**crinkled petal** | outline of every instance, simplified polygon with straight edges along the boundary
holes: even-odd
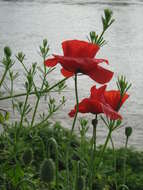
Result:
[[[83,99],[79,104],[78,107],[78,112],[83,113],[89,113],[90,111],[90,103],[88,98]],[[69,116],[71,117],[75,117],[74,116],[76,112],[76,108],[77,108],[75,104],[74,110],[73,108],[69,113]]]
[[[110,106],[102,104],[102,107],[103,111],[107,117],[108,117],[112,120],[118,120],[118,119],[122,120],[122,116],[117,112],[115,111],[111,108],[110,107]]]
[[[58,62],[59,61],[55,58],[50,58],[52,59],[48,59],[45,61],[45,65],[48,67],[54,67]]]
[[[109,64],[109,61],[106,59],[98,59],[94,58],[94,61],[99,64],[105,62],[103,63]]]
[[[91,92],[90,97],[92,99],[96,99],[94,98],[101,99],[104,95],[104,93],[106,89],[107,85],[101,86],[101,87],[97,89],[95,84],[91,89],[90,92]]]
[[[52,55],[58,60],[58,64],[59,62],[63,68],[68,71],[73,73],[77,73],[76,72],[79,67],[79,65],[77,61],[78,58],[66,57],[66,56]]]
[[[74,116],[76,112],[76,110],[74,109],[72,110],[67,114],[71,117],[75,117]]]
[[[89,43],[84,41],[76,40],[67,40],[69,41],[65,41],[62,43],[63,53],[64,51],[64,56],[73,57],[86,57],[93,58],[95,56],[99,49],[99,46],[95,44]]]
[[[62,67],[61,72],[64,77],[70,77],[74,75],[74,73],[67,70],[63,68]]]
[[[101,104],[98,100],[93,100],[89,98],[86,98],[84,99],[80,102],[78,106],[79,106],[78,112],[83,113],[91,113],[96,114],[103,113],[102,107]],[[74,117],[74,116],[76,112],[76,105],[74,109],[70,111],[69,115],[70,117]]]
[[[97,82],[101,84],[103,84],[107,83],[111,80],[113,76],[113,72],[106,69],[102,67],[98,66],[96,68],[96,73],[94,70],[88,73],[88,76]]]
[[[65,69],[70,72],[74,73],[79,72],[89,76],[91,78],[97,82],[102,84],[106,83],[110,81],[113,75],[113,72],[99,66],[95,59],[87,58],[75,58],[71,57],[63,56],[54,55],[54,56],[62,66]]]

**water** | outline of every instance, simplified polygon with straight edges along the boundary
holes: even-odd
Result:
[[[113,81],[109,85],[109,89],[115,88],[115,82],[118,75],[122,74],[126,75],[127,79],[132,83],[132,87],[129,92],[130,93],[130,97],[126,104],[120,111],[124,119],[123,127],[113,135],[117,145],[123,145],[124,141],[124,126],[132,126],[134,131],[129,144],[137,148],[142,148],[143,138],[143,131],[142,127],[143,119],[143,101],[142,97],[143,91],[142,85],[143,77],[143,29],[143,2],[140,0],[128,0],[122,1],[118,0],[114,1],[110,0],[88,0],[36,0],[2,1],[0,0],[0,55],[2,55],[2,48],[6,45],[10,45],[15,55],[18,51],[22,51],[26,54],[27,58],[26,62],[27,66],[32,62],[36,61],[41,64],[41,60],[38,54],[38,45],[41,44],[42,39],[47,38],[50,45],[50,54],[54,53],[61,54],[61,41],[68,39],[79,39],[86,40],[86,37],[90,31],[95,30],[100,33],[101,29],[101,23],[100,18],[105,8],[109,8],[113,10],[116,21],[105,35],[105,38],[109,43],[101,49],[97,57],[104,58],[108,58],[110,64],[110,68],[115,72]],[[66,127],[71,127],[72,120],[66,115],[75,103],[73,92],[74,86],[73,78],[67,82],[68,87],[65,93],[64,93],[67,98],[67,104],[56,115],[53,120],[58,119]],[[95,83],[85,76],[84,76],[79,78],[79,89],[80,99],[89,95],[89,88]],[[21,84],[24,76],[22,75],[23,71],[19,63],[16,63],[15,71],[19,71],[21,74],[15,86],[15,92],[19,92],[24,89]],[[107,131],[101,126],[98,130],[98,142],[100,143],[104,141]],[[58,67],[50,77],[51,84],[62,78]],[[39,113],[45,110],[46,113],[46,106],[43,100],[39,109]],[[9,102],[1,102],[2,107],[6,107],[10,110]],[[34,99],[32,97],[30,101],[34,103]],[[93,118],[90,114],[88,117]],[[41,82],[37,79],[37,83]],[[16,115],[12,117],[18,117]],[[89,130],[89,136],[91,133]]]

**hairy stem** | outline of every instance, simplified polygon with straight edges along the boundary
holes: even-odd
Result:
[[[75,74],[75,89],[76,103],[76,112],[74,118],[73,125],[72,123],[71,135],[72,135],[75,125],[77,117],[78,111],[79,111],[79,107],[78,104],[79,106],[78,94],[77,81],[77,74]]]
[[[99,155],[99,158],[96,169],[98,170],[98,169],[103,158],[104,153],[106,148],[111,136],[112,130],[111,126],[109,129],[109,130],[106,140],[101,151]]]
[[[38,107],[40,99],[40,94],[39,96],[38,94],[37,99],[34,110],[31,123],[31,128],[33,125],[34,121]],[[44,63],[45,62],[45,58],[43,58],[44,70],[44,76],[42,84],[40,90],[41,92],[43,89],[46,77],[46,67]]]
[[[126,185],[126,168],[127,154],[127,146],[128,142],[128,138],[127,136],[125,146],[125,150],[124,163],[124,171],[123,176],[124,174],[123,179],[123,184]],[[125,190],[125,188],[122,189]]]
[[[6,68],[2,77],[0,81],[0,89],[3,83],[5,78],[8,71],[7,68]]]
[[[116,159],[116,152],[114,144],[112,137],[111,135],[110,139],[112,147],[113,153],[114,167],[114,171],[115,175],[114,173],[115,178],[115,182],[116,190],[117,190],[117,183],[116,170],[116,164],[117,166]]]
[[[69,152],[71,151],[69,151],[72,138],[72,136],[74,129],[76,121],[79,108],[78,107],[79,104],[78,95],[77,80],[77,74],[75,74],[75,90],[76,104],[76,111],[73,122],[71,130],[70,135],[69,141],[67,146],[66,161],[66,167],[67,181],[67,190],[71,189],[70,188],[69,181],[70,181],[69,170],[69,163],[68,165],[69,161]]]
[[[63,79],[49,88],[47,89],[45,89],[41,91],[40,90],[36,92],[34,91],[30,92],[29,95],[35,95],[37,93],[45,94],[46,93],[50,92],[50,91],[61,83],[67,80],[69,78],[65,78]],[[13,95],[2,97],[0,97],[0,101],[3,100],[14,98],[18,97],[25,96],[28,94],[26,93],[20,93],[18,94]]]
[[[27,104],[29,95],[29,91],[28,91],[26,96],[24,104],[23,111],[21,115],[20,125],[20,129],[22,127],[23,119],[24,119],[25,111]]]

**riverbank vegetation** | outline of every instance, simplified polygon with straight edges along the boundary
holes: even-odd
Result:
[[[10,47],[4,47],[4,54],[1,60],[2,71],[0,81],[0,102],[10,100],[13,112],[17,112],[18,118],[12,122],[10,114],[6,108],[0,107],[0,125],[1,129],[0,140],[0,189],[5,190],[39,189],[58,190],[124,190],[128,189],[133,190],[143,190],[143,153],[128,148],[128,141],[132,133],[132,127],[125,127],[125,134],[126,140],[124,148],[116,149],[112,137],[112,133],[116,130],[120,128],[123,120],[122,115],[119,113],[120,109],[129,97],[128,91],[132,85],[127,81],[125,76],[119,76],[117,80],[117,89],[106,90],[108,81],[109,83],[115,73],[99,65],[103,62],[108,64],[108,60],[94,58],[97,53],[106,42],[103,37],[104,34],[114,21],[111,10],[106,9],[102,18],[103,29],[100,35],[93,31],[89,33],[88,42],[79,40],[67,40],[62,43],[63,55],[53,55],[52,59],[48,57],[50,47],[46,39],[44,39],[39,50],[42,60],[41,68],[36,62],[30,66],[26,66],[24,53],[18,52],[14,59]],[[59,111],[62,106],[66,104],[65,96],[61,96],[61,92],[66,88],[66,80],[70,80],[71,76],[74,78],[75,88],[75,107],[69,110],[69,117],[73,118],[73,123],[70,129],[66,129],[57,121],[51,122],[50,118]],[[90,81],[92,80],[101,85],[98,89],[95,84],[91,89],[87,89],[90,95],[79,101],[78,92],[78,77],[82,77],[83,74],[88,76]],[[18,61],[21,65],[25,74],[24,87],[26,91],[16,94],[14,86],[19,76],[15,71],[14,66]],[[96,131],[99,119],[103,121],[104,126],[108,129],[108,133],[102,146],[97,146],[97,135]],[[56,83],[51,84],[48,77],[56,68],[57,63],[61,65],[61,72],[64,78]],[[83,114],[90,113],[94,116],[91,125],[86,118],[80,118],[80,124],[77,124],[78,112]],[[43,98],[48,108],[41,113],[37,113],[40,102]],[[90,126],[93,130],[92,138],[87,138],[87,132]],[[29,99],[32,96],[35,101],[35,105],[31,105]],[[79,129],[79,133],[75,135],[74,130],[76,126]],[[58,102],[53,94],[59,94]],[[36,84],[37,76],[41,82]],[[108,148],[108,142],[111,142],[111,148]]]

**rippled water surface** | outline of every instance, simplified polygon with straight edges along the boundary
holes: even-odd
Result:
[[[100,19],[104,9],[109,8],[113,10],[116,21],[106,34],[105,37],[108,42],[108,44],[101,49],[97,57],[104,58],[108,58],[110,63],[110,67],[115,73],[114,78],[109,85],[109,89],[114,88],[116,79],[119,74],[124,74],[131,83],[132,81],[132,87],[130,91],[130,97],[126,105],[120,110],[124,118],[123,126],[132,126],[134,131],[130,143],[132,146],[142,148],[143,140],[143,95],[143,2],[140,0],[127,0],[123,1],[117,0],[87,0],[36,0],[18,1],[6,0],[4,1],[0,0],[0,54],[2,57],[2,49],[5,45],[9,45],[12,49],[14,54],[19,51],[23,51],[27,55],[26,65],[36,61],[40,64],[41,60],[38,54],[38,46],[41,42],[43,38],[48,38],[50,46],[50,53],[62,53],[60,44],[63,40],[70,39],[81,39],[85,40],[89,32],[93,30],[100,32],[102,26]],[[64,93],[67,98],[67,102],[60,112],[59,111],[53,119],[60,120],[63,125],[70,128],[72,120],[68,118],[67,113],[75,103],[73,92],[74,86],[72,78],[67,83],[68,87],[65,93]],[[90,87],[95,83],[88,78],[89,77],[83,76],[79,78],[79,90],[80,98],[88,96]],[[15,92],[19,92],[23,90],[22,82],[24,78],[22,68],[17,62],[16,64],[15,70],[20,72],[21,74],[15,86]],[[115,133],[114,137],[117,145],[123,144],[124,140],[123,134],[125,129],[121,129]],[[101,142],[105,140],[106,130],[101,126],[98,130],[98,141]],[[51,83],[55,82],[62,77],[60,76],[59,68],[53,73],[55,74],[49,76]],[[43,100],[39,109],[39,113],[47,108]],[[7,107],[10,111],[10,104],[7,102],[1,102],[1,106]],[[30,101],[34,104],[34,100],[32,97]],[[41,83],[37,78],[37,84]]]

